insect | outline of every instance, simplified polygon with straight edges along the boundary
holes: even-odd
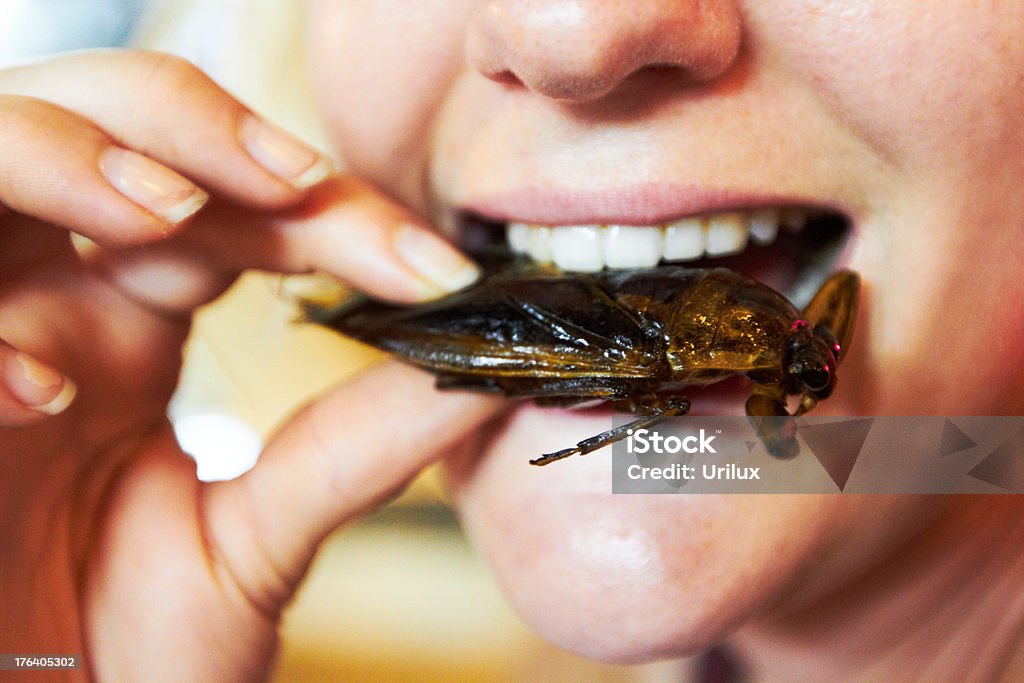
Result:
[[[544,405],[571,405],[600,400],[637,415],[636,420],[530,461],[541,466],[575,454],[585,454],[626,437],[628,430],[649,427],[668,417],[686,414],[691,402],[680,394],[685,387],[711,384],[735,375],[745,376],[753,387],[745,409],[750,418],[785,417],[786,421],[764,440],[770,452],[781,457],[791,455],[795,440],[786,433],[788,395],[801,397],[793,415],[803,414],[834,392],[837,364],[849,347],[857,311],[860,276],[850,271],[838,271],[825,282],[802,313],[772,288],[734,271],[663,266],[652,269],[569,274],[532,266],[513,266],[486,276],[474,286],[440,300],[403,308],[362,298],[334,309],[310,307],[309,318],[438,374],[438,387],[500,392],[510,397],[529,397]]]

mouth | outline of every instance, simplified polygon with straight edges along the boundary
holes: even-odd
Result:
[[[523,258],[567,272],[594,272],[606,269],[645,269],[670,264],[699,268],[726,267],[748,275],[779,291],[801,308],[826,278],[839,266],[851,233],[851,220],[842,212],[818,206],[789,204],[742,210],[728,210],[686,215],[652,225],[627,225],[607,223],[564,225],[497,219],[468,209],[458,213],[456,240],[460,247],[484,263],[494,259]]]

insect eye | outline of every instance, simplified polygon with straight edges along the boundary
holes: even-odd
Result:
[[[828,386],[831,379],[828,366],[804,363],[799,373],[800,381],[809,391],[816,392],[824,391]]]

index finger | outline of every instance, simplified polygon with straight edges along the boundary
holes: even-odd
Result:
[[[5,94],[27,96],[53,103],[90,121],[121,145],[156,161],[190,179],[206,189],[244,204],[264,208],[278,208],[297,202],[305,190],[327,177],[334,167],[327,157],[275,126],[259,118],[194,65],[174,55],[138,50],[98,50],[57,57],[40,63],[0,72],[0,88]]]
[[[112,282],[131,297],[163,312],[186,313],[218,296],[242,270],[253,268],[288,274],[322,271],[341,279],[357,289],[383,299],[408,302],[438,297],[471,284],[479,275],[479,269],[408,210],[388,199],[366,181],[341,173],[316,187],[302,204],[284,211],[265,212],[212,203],[182,232],[169,240],[137,249],[108,250],[101,253],[99,265]]]

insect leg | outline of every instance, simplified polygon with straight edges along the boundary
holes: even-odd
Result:
[[[530,388],[527,395],[533,398],[570,396],[575,397],[594,397],[609,398],[619,395],[620,389],[603,385],[590,386],[578,383],[572,380],[566,381],[555,381]]]
[[[811,410],[817,405],[818,400],[809,394],[804,394],[801,398],[801,402],[799,407],[796,412],[796,416],[804,415]]]
[[[646,428],[654,425],[669,417],[684,415],[689,409],[690,403],[686,398],[673,397],[666,400],[649,414],[641,416],[636,420],[604,432],[579,442],[574,447],[543,455],[539,458],[530,461],[530,464],[542,466],[558,460],[566,458],[576,454],[584,455],[627,437],[631,430]]]
[[[635,381],[617,381],[613,379],[588,377],[568,378],[505,377],[497,381],[508,395],[538,399],[555,398],[596,398],[613,400],[624,397],[635,391]]]
[[[667,400],[673,400],[653,393],[644,395],[633,395],[627,398],[612,401],[615,409],[621,412],[627,412],[639,415],[651,415],[660,413]]]
[[[501,387],[496,380],[492,378],[453,374],[440,374],[437,378],[435,385],[438,389],[445,390],[455,390],[464,389],[483,392],[490,392],[499,393],[503,391]]]
[[[632,384],[614,385],[606,379],[584,378],[559,379],[514,377],[504,378],[446,373],[438,375],[435,386],[439,389],[464,389],[483,392],[504,393],[509,396],[535,398],[540,405],[564,405],[578,403],[593,399],[614,399],[629,394]]]
[[[595,382],[595,378],[586,378],[532,380],[522,380],[518,378],[509,384],[515,394],[532,397],[538,406],[556,406],[560,407],[575,406],[615,399],[629,393],[629,385],[616,386],[609,384],[606,378]]]
[[[606,399],[603,397],[557,396],[541,396],[534,399],[536,405],[542,407],[577,407],[602,404]]]
[[[753,393],[746,402],[746,411],[753,427],[769,453],[776,458],[787,459],[794,457],[799,453],[799,445],[796,439],[797,427],[795,421],[788,411],[785,403],[782,399],[759,393]]]

